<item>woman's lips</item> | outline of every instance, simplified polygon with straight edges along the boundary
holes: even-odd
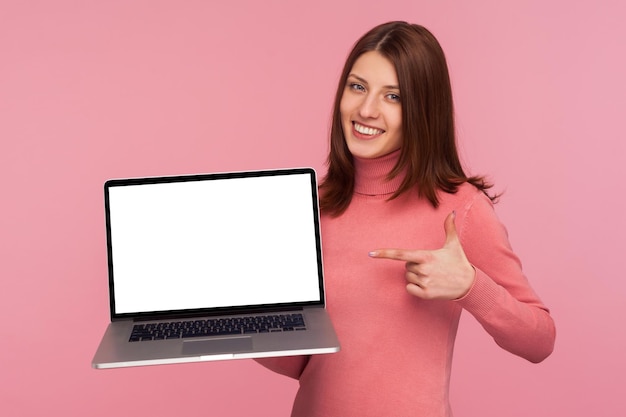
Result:
[[[372,139],[384,133],[384,130],[360,124],[356,122],[352,122],[353,127],[353,131],[357,137],[364,139]]]

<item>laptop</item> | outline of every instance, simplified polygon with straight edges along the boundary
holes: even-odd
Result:
[[[339,342],[325,308],[325,300],[316,175],[312,168],[285,169],[142,178],[111,179],[105,182],[104,191],[108,261],[110,323],[91,362],[96,369],[220,360],[299,355],[327,354],[339,351]]]

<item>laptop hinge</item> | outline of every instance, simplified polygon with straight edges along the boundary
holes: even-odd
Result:
[[[265,306],[266,307],[252,308],[246,308],[245,310],[237,311],[230,310],[207,312],[198,312],[186,314],[177,313],[175,314],[163,314],[138,317],[133,318],[134,322],[152,321],[159,320],[168,320],[189,319],[198,317],[225,316],[247,315],[251,314],[272,313],[278,313],[286,311],[302,311],[304,306],[278,306],[274,308]]]

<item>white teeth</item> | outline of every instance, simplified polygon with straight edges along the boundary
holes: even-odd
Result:
[[[357,123],[354,123],[354,127],[356,131],[362,134],[367,135],[372,135],[381,134],[385,131],[382,130],[364,126]]]

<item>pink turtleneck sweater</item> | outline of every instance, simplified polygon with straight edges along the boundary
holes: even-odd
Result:
[[[461,311],[465,310],[474,316],[501,347],[532,362],[540,362],[552,352],[555,336],[555,327],[547,309],[531,288],[508,241],[506,230],[495,215],[491,202],[484,194],[468,184],[461,186],[456,194],[440,193],[440,206],[436,209],[415,193],[406,193],[398,199],[386,201],[400,185],[401,177],[387,182],[385,177],[397,160],[398,151],[379,159],[355,161],[356,175],[355,194],[347,212],[336,218],[322,215],[323,258],[325,267],[327,306],[341,343],[341,351],[335,354],[261,359],[257,361],[270,369],[299,380],[300,387],[294,402],[292,416],[309,417],[452,416],[448,395],[453,348]],[[382,248],[439,249],[445,241],[444,220],[452,210],[456,210],[456,228],[467,257],[476,270],[475,281],[469,293],[461,299],[453,301],[425,301],[406,293],[404,262],[369,258],[368,251]]]

